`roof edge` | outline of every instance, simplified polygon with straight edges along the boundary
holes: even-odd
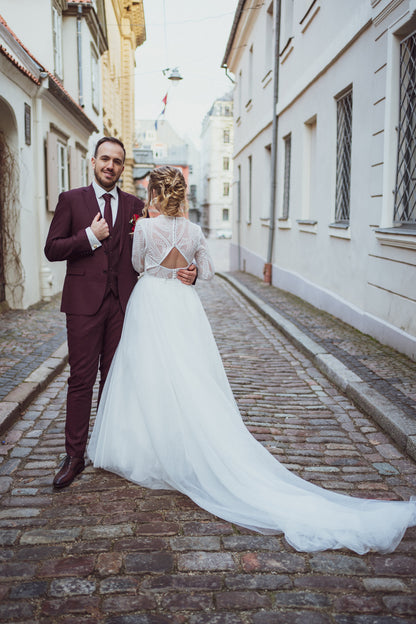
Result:
[[[238,6],[237,6],[232,26],[229,38],[227,44],[226,49],[221,66],[222,67],[227,67],[227,60],[230,54],[234,40],[236,32],[243,10],[246,0],[239,0]]]

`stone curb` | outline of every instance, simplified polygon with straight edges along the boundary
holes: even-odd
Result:
[[[67,343],[65,342],[48,358],[23,381],[4,397],[0,403],[0,435],[2,435],[13,425],[20,416],[22,412],[34,399],[52,380],[55,376],[61,372],[67,363],[68,359]]]
[[[408,416],[385,397],[374,389],[324,348],[310,338],[291,322],[282,316],[273,308],[233,277],[225,273],[217,272],[216,274],[230,284],[266,318],[286,336],[295,346],[301,350],[326,377],[348,396],[358,408],[372,418],[412,459],[416,460],[416,421]]]

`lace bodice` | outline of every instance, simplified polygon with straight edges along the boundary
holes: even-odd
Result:
[[[214,274],[214,265],[208,250],[207,243],[200,227],[184,217],[169,217],[162,214],[157,217],[138,220],[134,232],[132,256],[132,263],[135,270],[140,273],[144,271],[151,275],[162,278],[176,278],[178,269],[187,267],[194,262],[198,268],[198,279],[211,279]],[[165,263],[173,250],[179,258],[178,265],[173,268],[161,265]]]

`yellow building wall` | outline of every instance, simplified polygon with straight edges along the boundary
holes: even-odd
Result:
[[[134,123],[134,86],[135,52],[136,48],[144,43],[146,36],[143,0],[105,0],[105,8],[107,28],[108,50],[103,55],[101,60],[102,78],[103,113],[104,135],[118,137],[124,144],[126,151],[126,158],[122,181],[122,187],[124,191],[135,194],[133,179],[133,145]]]

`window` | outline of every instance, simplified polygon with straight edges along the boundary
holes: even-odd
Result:
[[[304,147],[303,152],[303,172],[302,195],[302,219],[309,219],[312,213],[317,207],[317,203],[315,199],[317,196],[317,180],[319,168],[317,158],[317,118],[316,114],[305,123]]]
[[[230,143],[230,131],[227,127],[227,129],[224,129],[223,134],[223,143]]]
[[[293,37],[294,15],[294,0],[286,0],[286,2],[282,3],[281,33],[281,50],[286,48],[289,42]]]
[[[350,195],[351,173],[351,154],[352,132],[352,89],[350,89],[337,100],[337,150],[336,173],[336,196],[335,219],[337,223],[348,223],[350,216]]]
[[[229,212],[230,212],[228,208],[224,208],[222,211],[222,220],[226,222],[230,221],[229,220]]]
[[[243,75],[241,70],[239,73],[239,78],[237,88],[238,86],[238,116],[240,117],[242,113],[243,90]]]
[[[87,186],[88,184],[88,161],[86,157],[87,156],[82,155],[80,160],[81,166],[81,185],[83,186]]]
[[[224,183],[223,184],[223,196],[229,196],[229,194],[230,186],[228,182]]]
[[[58,193],[68,190],[68,159],[67,146],[58,141],[57,144],[57,148],[58,152],[57,156],[58,166]]]
[[[273,50],[274,39],[273,34],[274,30],[273,15],[273,2],[271,2],[267,10],[266,15],[265,50],[265,71],[271,70],[273,66],[273,56],[274,48]]]
[[[53,42],[54,66],[54,72],[59,78],[63,78],[62,48],[62,16],[55,7],[52,7],[52,16],[53,22],[52,26]]]
[[[248,211],[247,220],[248,224],[251,224],[252,220],[252,157],[251,154],[248,158],[248,167],[249,171],[248,182]]]
[[[249,50],[249,57],[248,78],[248,101],[246,105],[250,103],[253,97],[253,46],[252,44]]]
[[[395,191],[394,218],[394,223],[416,223],[416,112],[415,103],[416,81],[416,31],[400,43],[400,101],[397,166]]]
[[[92,104],[94,108],[97,113],[99,112],[99,67],[98,56],[94,48],[91,45],[91,94]]]
[[[284,138],[284,179],[283,200],[282,219],[288,219],[289,215],[290,189],[290,181],[291,159],[291,133],[288,136]]]
[[[229,170],[229,157],[223,157],[223,170]]]

